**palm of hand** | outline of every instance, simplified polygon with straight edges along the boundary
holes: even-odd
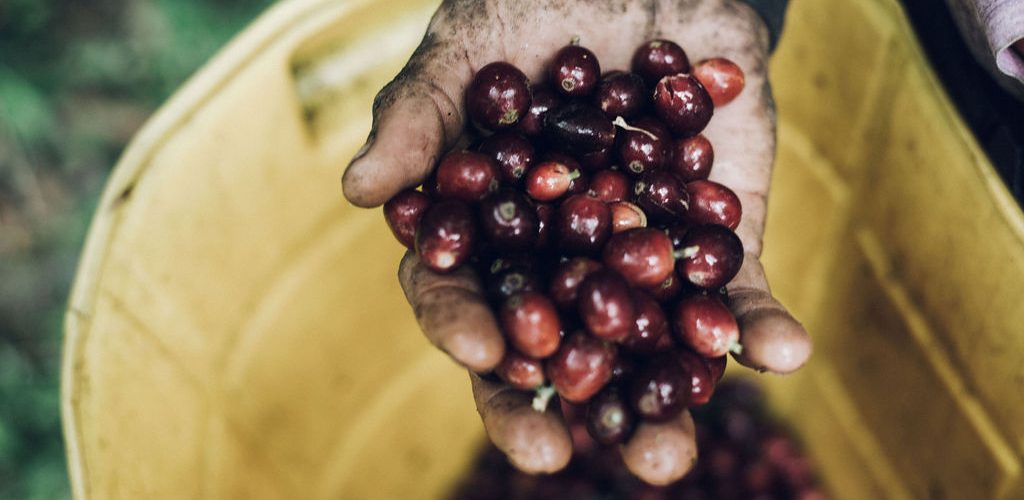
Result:
[[[551,55],[575,37],[598,56],[603,70],[629,68],[634,49],[647,40],[658,38],[672,39],[684,47],[692,61],[714,56],[726,57],[739,64],[746,74],[746,88],[735,101],[717,110],[704,134],[715,146],[715,164],[710,178],[729,186],[740,196],[745,214],[737,231],[748,254],[742,270],[729,286],[733,310],[740,323],[745,354],[739,360],[748,366],[783,373],[797,369],[808,357],[811,345],[803,328],[772,298],[758,259],[774,150],[774,118],[766,76],[767,42],[763,26],[750,9],[726,0],[606,0],[596,1],[510,0],[490,2],[479,0],[446,1],[434,16],[423,41],[401,73],[381,91],[374,103],[374,126],[366,146],[347,169],[343,182],[346,197],[357,206],[378,206],[400,190],[420,184],[443,153],[460,142],[464,125],[463,93],[476,70],[498,59],[517,65],[533,81],[544,81],[544,67]],[[442,276],[429,271],[412,252],[402,262],[398,278],[424,332],[432,342],[475,373],[492,369],[504,355],[505,343],[472,272],[465,270]],[[530,396],[472,375],[474,395],[489,436],[519,468],[529,471],[554,471],[565,465],[571,453],[571,440],[561,416],[553,410],[541,414],[530,409]],[[643,423],[622,450],[627,467],[647,482],[663,484],[682,476],[695,458],[692,423],[685,414],[678,420],[660,424]]]

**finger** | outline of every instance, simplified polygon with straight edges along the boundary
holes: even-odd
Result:
[[[436,346],[448,354],[457,362],[476,372],[485,372],[494,368],[504,356],[505,342],[489,306],[481,294],[481,288],[473,270],[467,265],[450,274],[438,274],[427,268],[415,253],[410,251],[405,254],[399,269],[399,280],[407,299],[414,310],[418,322],[426,337]]]
[[[754,254],[748,254],[738,274],[728,286],[730,307],[737,319],[740,329],[740,343],[743,347],[741,354],[733,356],[742,364],[758,370],[782,374],[791,373],[805,364],[812,352],[812,342],[806,329],[771,295],[762,265]]]
[[[620,448],[624,462],[631,472],[645,482],[655,485],[666,485],[683,477],[695,464],[697,456],[696,434],[694,424],[689,412],[685,412],[677,418],[663,423],[642,422],[637,428],[631,439]]]
[[[544,412],[532,409],[532,394],[516,390],[507,385],[485,380],[474,373],[470,373],[475,402],[489,438],[501,451],[507,455],[514,466],[527,473],[552,473],[565,467],[571,458],[572,443],[569,431],[556,404],[550,404]]]
[[[420,184],[430,171],[440,155],[455,144],[463,124],[461,90],[471,78],[471,70],[447,42],[440,41],[436,35],[429,32],[402,71],[375,98],[373,108],[373,124],[367,141],[348,166],[342,178],[343,192],[347,199],[357,206],[368,207],[380,205],[400,190]]]

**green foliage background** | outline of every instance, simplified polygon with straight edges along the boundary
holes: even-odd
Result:
[[[70,283],[90,217],[106,177],[125,145],[145,119],[191,74],[274,0],[0,0],[0,499],[56,499],[69,497],[59,414],[59,375],[63,312]]]

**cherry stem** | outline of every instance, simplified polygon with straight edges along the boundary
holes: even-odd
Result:
[[[729,345],[728,350],[730,352],[736,355],[741,355],[743,351],[743,346],[738,342],[734,342]]]
[[[644,133],[653,140],[658,140],[657,136],[651,132],[641,128],[632,126],[627,123],[620,115],[613,121],[613,125],[615,125],[626,130]]]
[[[577,46],[580,44],[580,37],[579,35],[575,35],[571,37],[570,45]]]
[[[689,258],[697,254],[700,249],[699,245],[694,245],[677,250],[673,252],[674,259],[678,259]]]
[[[555,388],[551,385],[540,385],[535,390],[535,396],[532,401],[532,408],[536,411],[541,412],[545,412],[550,400],[556,393]]]
[[[582,175],[580,171],[577,169],[572,171],[567,174],[567,179],[570,181],[574,180],[578,178]]]

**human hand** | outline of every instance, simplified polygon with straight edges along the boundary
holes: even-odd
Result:
[[[520,68],[533,81],[542,81],[548,58],[575,37],[598,56],[603,69],[629,68],[633,50],[647,40],[663,38],[679,42],[693,62],[718,55],[733,60],[745,71],[746,88],[732,103],[717,109],[704,134],[715,146],[715,163],[711,179],[729,186],[741,198],[744,216],[737,230],[747,254],[741,271],[728,286],[731,306],[741,327],[742,365],[778,373],[789,373],[804,364],[811,350],[808,334],[771,295],[759,259],[774,149],[774,112],[767,80],[768,36],[761,20],[747,5],[728,0],[495,0],[446,0],[435,13],[423,41],[399,75],[381,91],[374,103],[374,120],[369,139],[346,170],[343,179],[344,194],[352,204],[364,207],[378,206],[403,189],[421,184],[442,155],[460,141],[466,120],[462,95],[476,70],[493,61],[506,61]],[[543,413],[531,409],[531,396],[475,375],[493,369],[504,355],[506,344],[473,272],[466,267],[446,276],[432,272],[411,252],[402,261],[398,277],[421,327],[430,341],[470,370],[476,403],[489,437],[519,469],[529,472],[553,472],[565,466],[571,456],[572,442],[564,420],[554,407]],[[696,457],[692,420],[687,413],[667,423],[642,423],[622,449],[625,464],[641,479],[654,484],[666,484],[684,475]]]

